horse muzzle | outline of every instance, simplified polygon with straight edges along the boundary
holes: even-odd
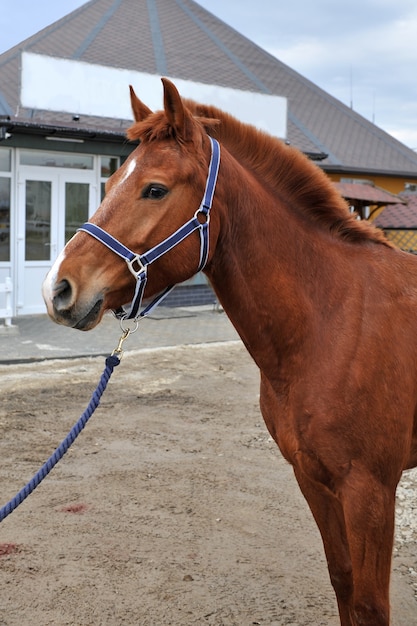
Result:
[[[76,297],[75,290],[71,284],[67,279],[62,279],[57,283],[51,282],[48,274],[43,286],[43,295],[50,318],[57,323],[81,330],[89,330],[95,327],[101,319],[103,312],[103,307],[104,299],[102,295],[96,295],[86,302],[81,302]]]

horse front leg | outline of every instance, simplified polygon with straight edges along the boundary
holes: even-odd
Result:
[[[389,591],[395,519],[395,495],[396,485],[388,486],[382,484],[365,468],[358,466],[352,468],[340,494],[344,511],[347,535],[352,562],[354,589],[354,613],[358,626],[388,626],[390,619]]]
[[[329,471],[319,462],[317,454],[309,454],[301,450],[291,424],[284,420],[278,421],[275,415],[285,415],[285,411],[279,405],[273,390],[266,377],[261,376],[261,408],[268,430],[279,446],[284,456],[293,466],[296,478],[303,494],[307,501],[321,533],[327,560],[330,579],[336,594],[341,626],[389,626],[389,584],[394,530],[395,484],[387,487],[378,482],[369,471],[352,464],[347,475],[343,478],[330,476]],[[330,448],[336,451],[341,442],[337,439]]]
[[[315,480],[302,468],[302,464],[296,463],[293,467],[296,478],[302,492],[308,503],[321,535],[325,551],[330,579],[336,595],[341,626],[358,626],[354,616],[353,603],[354,593],[353,574],[343,509],[340,501],[327,487],[320,482]]]
[[[296,439],[293,435],[291,426],[278,428],[279,424],[275,416],[286,413],[279,405],[274,391],[267,378],[261,372],[261,384],[260,407],[269,432],[278,445],[283,455],[292,465],[300,488],[309,505],[321,534],[327,559],[330,579],[336,594],[341,626],[357,626],[353,614],[353,581],[352,566],[342,505],[334,493],[322,483],[317,475],[317,465],[311,463],[311,459],[299,451]]]
[[[389,488],[383,485],[364,469],[360,470],[353,468],[337,495],[315,478],[310,466],[312,460],[300,453],[294,466],[295,475],[320,530],[327,558],[330,577],[337,597],[341,626],[389,626],[389,588],[394,528],[395,504],[395,487]]]

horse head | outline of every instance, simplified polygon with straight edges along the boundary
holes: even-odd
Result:
[[[197,228],[206,218],[196,215],[205,189],[210,152],[210,139],[205,130],[213,121],[196,119],[185,106],[175,86],[168,79],[162,79],[164,91],[164,109],[155,113],[139,100],[131,86],[131,101],[135,122],[128,132],[128,139],[140,141],[127,160],[108,180],[104,199],[86,227],[107,233],[129,251],[133,250],[139,260],[141,254],[168,238],[194,215]],[[134,271],[129,271],[126,261],[82,228],[66,245],[45,279],[43,293],[49,315],[54,321],[82,330],[89,330],[98,324],[106,310],[114,310],[131,301],[135,290]],[[146,280],[145,299],[163,291],[169,285],[179,283],[193,276],[199,268],[201,254],[198,233],[193,232],[155,261]],[[215,215],[210,224],[207,261],[212,257],[219,230],[219,220]]]

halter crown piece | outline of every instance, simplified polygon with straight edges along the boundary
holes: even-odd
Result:
[[[142,301],[147,281],[147,267],[181,242],[194,231],[198,230],[200,234],[200,258],[197,272],[201,271],[206,265],[209,252],[209,231],[210,211],[214,195],[220,162],[220,146],[216,139],[209,137],[211,144],[211,156],[204,195],[200,205],[192,218],[166,239],[143,254],[136,254],[103,229],[96,225],[88,222],[83,224],[78,230],[88,233],[126,261],[129,270],[136,279],[136,286],[134,296],[130,304],[114,312],[119,319],[131,319],[136,320],[147,315],[171,292],[175,285],[170,286],[153,299],[151,303],[141,310]]]

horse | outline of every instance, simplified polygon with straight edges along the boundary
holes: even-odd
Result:
[[[43,293],[49,316],[56,322],[85,331],[97,326],[106,310],[118,311],[122,318],[136,319],[141,308],[171,287],[192,277],[199,268],[203,271],[260,372],[260,407],[266,426],[292,470],[321,533],[330,579],[336,596],[341,626],[388,626],[390,619],[389,589],[394,530],[396,488],[403,471],[417,465],[417,259],[389,244],[382,231],[353,215],[324,172],[297,149],[211,106],[182,99],[175,85],[163,77],[163,110],[152,112],[130,87],[134,122],[126,136],[137,143],[129,157],[107,182],[105,198],[93,216],[69,241],[45,279]]]

